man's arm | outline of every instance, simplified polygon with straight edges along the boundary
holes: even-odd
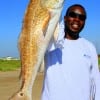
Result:
[[[92,50],[91,55],[92,53],[92,68],[91,75],[92,89],[93,89],[92,92],[92,99],[89,100],[100,100],[100,74],[98,64],[98,57],[96,51],[96,49],[94,48],[90,49]]]

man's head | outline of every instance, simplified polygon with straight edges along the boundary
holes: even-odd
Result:
[[[77,39],[79,36],[79,34],[84,27],[86,18],[86,12],[84,7],[78,4],[77,4],[70,6],[67,11],[65,16],[64,16],[65,30],[65,38],[73,39]]]

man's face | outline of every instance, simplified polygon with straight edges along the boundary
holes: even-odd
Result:
[[[79,35],[79,32],[83,29],[85,22],[86,16],[84,10],[83,8],[82,10],[82,8],[78,6],[75,6],[73,7],[69,10],[68,15],[64,17],[65,25],[65,31],[67,32],[69,32],[74,35]],[[68,31],[68,30],[69,30],[70,31]]]

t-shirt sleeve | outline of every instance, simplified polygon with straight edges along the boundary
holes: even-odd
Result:
[[[92,90],[91,92],[92,92],[92,98],[93,98],[92,100],[100,100],[100,72],[99,72],[99,66],[98,66],[98,56],[97,56],[97,53],[95,47],[93,46],[91,47],[91,60],[92,60],[92,70],[91,70],[91,84],[93,85],[91,87],[92,89],[91,89]],[[95,98],[95,99],[94,99]]]
[[[55,49],[56,47],[56,42],[53,37],[50,41],[50,42],[48,46],[47,51],[51,51]]]

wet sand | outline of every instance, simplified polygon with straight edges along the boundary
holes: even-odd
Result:
[[[8,100],[9,97],[13,95],[12,94],[16,92],[16,90],[17,92],[20,87],[20,82],[19,77],[20,71],[10,71],[8,72],[0,72],[0,100]],[[41,93],[43,80],[43,73],[38,73],[37,77],[36,78],[35,82],[33,86],[33,100],[40,100]]]

